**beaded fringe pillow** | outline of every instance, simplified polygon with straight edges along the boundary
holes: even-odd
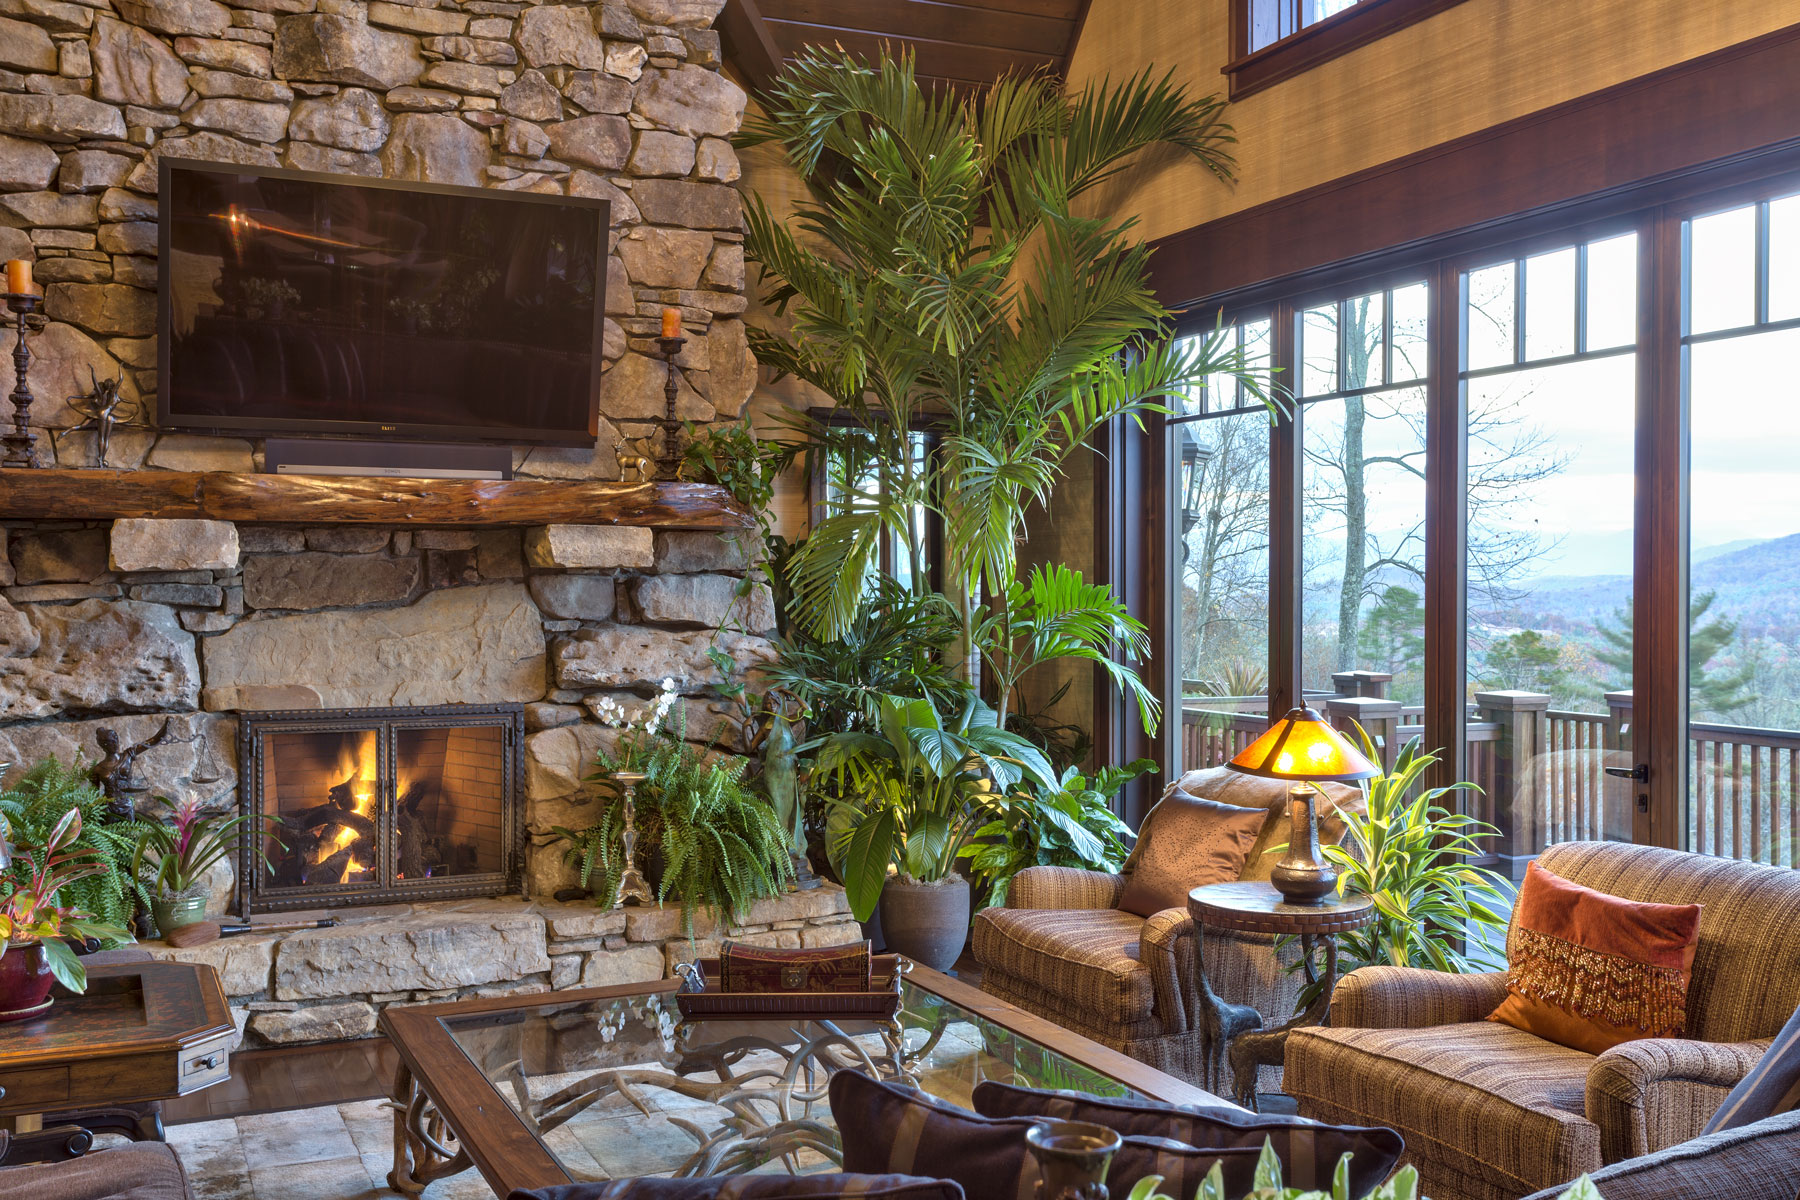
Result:
[[[1534,863],[1530,864],[1516,901],[1508,948],[1507,996],[1488,1018],[1595,1055],[1623,1042],[1646,1037],[1681,1037],[1686,1031],[1686,999],[1698,933],[1700,906],[1633,902],[1564,880]]]
[[[870,992],[871,985],[872,944],[868,940],[847,945],[800,949],[760,947],[727,940],[720,953],[720,990],[727,992],[774,993],[789,992]]]

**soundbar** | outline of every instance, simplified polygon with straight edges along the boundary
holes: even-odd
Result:
[[[402,442],[336,441],[317,439],[268,438],[265,443],[264,472],[277,474],[459,479],[508,480],[512,478],[512,448],[504,446]]]

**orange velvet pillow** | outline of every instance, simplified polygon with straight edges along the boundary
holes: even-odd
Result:
[[[1508,995],[1488,1018],[1595,1055],[1620,1043],[1646,1037],[1680,1037],[1686,1033],[1686,997],[1698,934],[1700,905],[1633,902],[1564,880],[1532,862],[1518,894],[1509,941]]]

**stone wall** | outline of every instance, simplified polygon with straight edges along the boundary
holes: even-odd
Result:
[[[236,802],[236,711],[512,702],[526,704],[527,890],[545,898],[574,878],[545,836],[552,825],[584,826],[595,818],[585,778],[602,743],[617,733],[594,719],[603,697],[635,707],[669,678],[682,691],[688,738],[737,750],[743,744],[714,651],[721,650],[745,673],[767,660],[774,609],[766,584],[750,581],[741,540],[710,533],[572,526],[475,532],[347,526],[303,528],[182,520],[123,520],[106,524],[39,522],[7,531],[0,591],[0,757],[14,777],[41,756],[98,761],[97,730],[110,725],[134,742],[151,736],[166,716],[171,735],[140,758],[140,777],[157,796]]]
[[[245,1043],[252,1046],[333,1040],[373,1034],[379,1010],[389,1005],[655,981],[670,975],[676,962],[717,955],[722,935],[765,947],[829,946],[853,942],[863,937],[841,889],[831,885],[759,902],[729,931],[701,916],[690,940],[682,930],[678,908],[631,908],[609,911],[578,905],[503,899],[380,907],[334,913],[342,923],[331,929],[235,936],[183,951],[151,943],[154,956],[213,965],[218,970]],[[286,914],[285,919],[321,914]]]
[[[744,276],[737,159],[726,138],[739,127],[746,95],[720,72],[720,37],[709,27],[724,0],[635,0],[614,4],[543,4],[492,0],[24,0],[0,15],[0,258],[34,258],[50,324],[37,339],[32,377],[42,462],[92,466],[92,434],[66,432],[79,421],[65,400],[90,388],[89,371],[124,378],[126,395],[155,403],[156,162],[169,156],[611,199],[603,412],[596,449],[540,448],[515,455],[520,474],[546,478],[618,479],[617,443],[654,453],[666,370],[650,357],[662,305],[680,305],[691,340],[681,356],[680,417],[701,422],[736,417],[757,383],[742,324]],[[106,464],[120,468],[253,470],[261,455],[255,441],[143,430],[116,434]]]

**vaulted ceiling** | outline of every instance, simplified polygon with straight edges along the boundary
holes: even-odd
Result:
[[[718,24],[726,40],[727,58],[756,89],[766,86],[785,61],[799,55],[809,45],[840,46],[850,52],[872,57],[884,46],[913,50],[920,80],[961,89],[992,82],[1007,72],[1044,68],[1060,73],[1065,69],[1087,7],[1087,0],[804,0],[728,0]]]

